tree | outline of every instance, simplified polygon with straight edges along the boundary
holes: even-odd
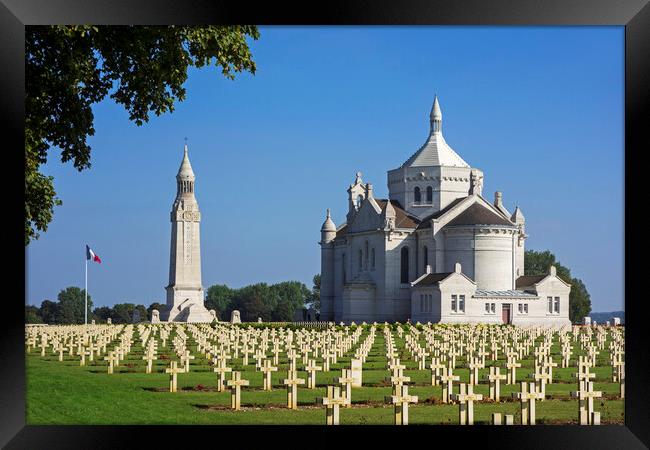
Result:
[[[313,278],[313,285],[310,297],[309,296],[308,302],[312,308],[319,312],[320,312],[320,298],[321,278],[321,274],[316,274]]]
[[[85,319],[84,309],[85,297],[85,290],[78,287],[68,287],[60,292],[58,295],[58,306],[57,310],[56,323],[61,324],[83,324]],[[88,295],[87,302],[88,307],[87,314],[89,322],[92,317],[92,300],[90,295]]]
[[[311,295],[311,291],[302,283],[297,281],[289,281],[276,284],[270,287],[272,291],[278,299],[274,303],[273,311],[275,316],[274,320],[283,321],[293,321],[294,313],[297,309],[304,308]]]
[[[215,309],[217,316],[224,320],[231,304],[236,293],[236,290],[230,288],[226,285],[213,285],[208,288],[205,301],[205,306],[208,310]]]
[[[40,315],[40,310],[38,307],[31,305],[25,305],[25,324],[32,324],[43,323],[42,317]]]
[[[160,314],[166,307],[166,304],[162,304],[157,302],[154,302],[150,304],[150,305],[146,310],[147,314],[146,316],[150,322],[152,319],[152,313],[154,309],[158,310]]]
[[[551,265],[556,267],[557,276],[571,285],[571,289],[569,297],[569,319],[574,323],[579,322],[591,312],[591,305],[590,296],[584,283],[579,279],[572,277],[570,269],[562,265],[550,251],[542,251],[526,250],[524,258],[524,271],[526,275],[542,275],[547,274]]]
[[[254,75],[256,68],[246,38],[259,39],[258,29],[254,26],[56,26],[28,26],[25,30],[25,112],[25,245],[46,231],[54,213],[54,206],[62,204],[55,191],[53,177],[43,175],[38,168],[47,162],[48,151],[52,145],[61,150],[61,162],[72,161],[75,168],[80,171],[91,167],[90,148],[86,137],[94,135],[92,105],[104,99],[107,95],[127,110],[130,119],[138,125],[148,122],[150,113],[160,114],[173,111],[175,102],[184,100],[186,95],[183,85],[186,81],[188,68],[215,65],[227,79],[234,79],[236,72],[248,71]]]
[[[143,305],[140,304],[135,306],[132,316],[132,322],[136,312],[139,317],[138,323],[143,321],[147,321],[148,319],[148,313],[147,308]]]
[[[108,318],[113,318],[114,314],[113,310],[111,307],[103,306],[104,307],[99,307],[94,309],[93,314],[93,318],[98,322],[106,322]]]
[[[237,309],[240,311],[242,321],[247,321],[251,322],[256,321],[259,316],[264,321],[271,321],[273,308],[270,301],[271,293],[269,287],[266,283],[258,283],[237,290],[231,306],[232,310]]]
[[[133,316],[133,312],[135,308],[135,304],[131,303],[121,303],[113,305],[113,311],[114,315],[112,319],[112,323],[117,324],[128,324],[132,323]]]
[[[572,286],[569,303],[570,313],[570,319],[574,322],[578,322],[591,313],[591,305],[590,296],[585,285],[581,279],[572,278]]]
[[[59,303],[45,299],[41,304],[40,311],[40,315],[44,323],[53,324],[57,323],[57,319],[59,315]]]
[[[280,322],[289,321],[293,321],[293,316],[295,310],[289,302],[285,300],[280,300],[277,306],[272,312],[272,320]]]

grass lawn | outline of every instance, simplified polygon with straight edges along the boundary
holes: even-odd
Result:
[[[325,395],[325,386],[341,374],[340,369],[349,366],[350,357],[339,358],[328,373],[317,372],[317,389],[298,388],[299,411],[286,409],[286,390],[282,384],[289,362],[281,358],[279,370],[272,375],[273,391],[262,391],[262,373],[254,371],[254,359],[244,368],[241,358],[229,361],[229,367],[242,371],[242,378],[250,381],[250,386],[242,388],[241,411],[230,411],[230,392],[216,392],[217,376],[203,356],[196,353],[189,372],[178,375],[178,393],[168,392],[169,376],[163,371],[175,357],[169,344],[159,348],[159,359],[155,361],[153,374],[145,374],[141,347],[136,335],[131,351],[112,375],[106,373],[107,361],[97,359],[80,368],[78,358],[65,356],[63,363],[50,350],[42,357],[38,349],[26,354],[27,380],[27,424],[43,424],[325,424],[325,408],[316,404],[316,398]],[[393,424],[393,407],[383,403],[385,395],[390,395],[389,371],[385,368],[386,360],[382,333],[378,332],[370,354],[363,368],[363,388],[352,388],[352,408],[341,409],[340,424]],[[459,406],[440,403],[441,388],[430,384],[430,370],[417,371],[417,364],[405,353],[401,361],[408,366],[404,374],[412,378],[408,392],[419,397],[419,404],[409,406],[409,424],[458,424]],[[570,398],[570,392],[576,390],[577,384],[572,377],[577,368],[555,368],[553,372],[554,382],[546,387],[547,400],[536,403],[537,424],[560,424],[577,423],[578,401]],[[618,398],[619,384],[611,382],[611,367],[605,366],[609,356],[604,350],[599,356],[599,366],[592,370],[596,375],[594,388],[603,392],[604,398],[595,400],[595,410],[600,411],[602,424],[624,424],[624,401]],[[475,424],[488,424],[494,411],[515,415],[515,423],[520,423],[520,403],[511,399],[511,392],[519,392],[519,386],[501,384],[501,403],[486,401],[475,403]],[[517,371],[517,381],[532,380],[533,363],[532,354]],[[458,357],[456,373],[463,383],[469,381],[469,371]],[[488,397],[488,385],[482,382],[473,390]],[[396,346],[401,353],[404,349],[404,342],[394,334]],[[308,373],[299,370],[298,375],[305,380]],[[480,371],[481,378],[488,372],[487,368]],[[456,383],[453,392],[459,392]],[[500,354],[499,365],[504,362]]]

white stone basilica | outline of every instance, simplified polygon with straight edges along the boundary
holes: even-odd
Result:
[[[493,204],[482,196],[483,172],[469,166],[446,142],[442,133],[442,113],[436,96],[430,115],[430,133],[424,145],[400,167],[388,172],[389,199],[374,198],[372,183],[363,183],[360,172],[348,190],[348,210],[346,223],[336,228],[329,212],[321,230],[321,320],[345,321],[407,321],[458,323],[465,322],[570,325],[568,299],[571,286],[556,276],[553,266],[545,276],[525,276],[524,268],[525,219],[518,206],[512,214],[503,205],[501,192],[496,192]]]
[[[187,145],[185,145],[183,159],[176,178],[177,182],[177,194],[170,215],[172,225],[171,236],[169,282],[165,289],[167,293],[166,302],[166,309],[160,313],[160,320],[164,321],[191,322],[212,322],[215,318],[213,312],[206,309],[204,305],[204,292],[201,280],[200,223],[201,217],[197,201],[194,194],[195,178],[189,159]]]

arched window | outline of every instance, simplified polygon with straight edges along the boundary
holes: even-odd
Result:
[[[426,190],[426,199],[427,203],[432,203],[432,187],[430,186],[428,186]]]
[[[408,247],[403,247],[401,251],[401,263],[400,267],[401,271],[401,278],[400,276],[401,283],[409,283],[409,251]]]
[[[371,251],[371,265],[373,271],[375,268],[375,250],[374,247]]]
[[[362,269],[362,263],[363,253],[362,249],[359,249],[358,254],[358,268],[360,272]]]
[[[419,187],[415,187],[414,192],[414,203],[420,203],[421,201],[421,192]]]
[[[425,246],[423,248],[423,262],[424,272],[426,272],[426,270],[428,263],[428,248],[429,247]]]
[[[346,282],[346,256],[344,253],[342,256],[342,281],[344,285]]]
[[[363,198],[363,197],[360,193],[357,197],[356,202],[356,208],[359,209],[361,205]]]

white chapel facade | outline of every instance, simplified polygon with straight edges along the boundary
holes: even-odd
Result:
[[[571,287],[557,276],[553,266],[545,276],[528,276],[524,275],[525,219],[519,206],[511,213],[504,207],[501,193],[497,191],[492,203],[482,197],[483,171],[469,166],[445,141],[442,131],[442,112],[436,96],[430,115],[430,133],[425,143],[401,166],[388,172],[389,199],[375,198],[372,184],[364,183],[359,172],[348,190],[348,211],[345,223],[337,227],[328,212],[321,229],[321,320],[342,321],[407,321],[454,323],[493,323],[569,325],[569,295]]]

